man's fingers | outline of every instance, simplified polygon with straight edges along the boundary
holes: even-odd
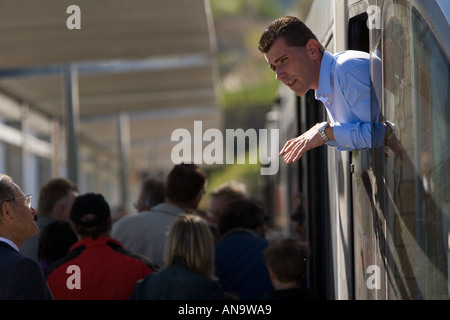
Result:
[[[299,140],[296,145],[292,148],[290,152],[286,154],[284,158],[287,164],[298,161],[301,157],[302,157],[306,150],[305,142],[303,140]]]
[[[295,144],[295,139],[290,139],[292,140],[287,141],[282,149],[279,154],[281,156],[282,156],[290,151]]]
[[[314,126],[306,132],[299,136],[286,142],[279,154],[280,156],[284,156],[285,163],[291,163],[299,160],[303,155],[307,151],[311,149],[319,146],[324,143],[322,139]]]

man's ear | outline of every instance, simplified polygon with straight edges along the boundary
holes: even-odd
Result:
[[[269,271],[269,274],[270,278],[272,281],[277,279],[276,275],[275,274],[272,269],[272,267],[271,269],[268,265],[267,267]]]
[[[307,43],[306,42],[306,47],[307,51],[312,59],[315,60],[320,57],[319,42],[314,39],[309,39]]]
[[[57,203],[53,213],[54,215],[53,219],[54,218],[57,220],[66,220],[67,212],[66,214],[67,209],[66,205],[61,201]]]
[[[2,219],[7,219],[11,217],[12,217],[13,209],[12,205],[10,201],[4,201],[1,206],[0,215]]]
[[[204,194],[204,193],[203,189],[199,191],[196,197],[196,204],[200,203],[201,200]]]

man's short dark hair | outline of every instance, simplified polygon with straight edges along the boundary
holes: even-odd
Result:
[[[264,256],[267,266],[271,268],[276,275],[279,281],[284,283],[298,281],[306,272],[307,263],[306,262],[310,255],[310,250],[308,242],[300,242],[296,239],[292,238],[277,238],[279,239],[272,240],[268,247],[264,252]]]
[[[45,184],[41,187],[40,192],[38,204],[38,211],[40,216],[50,216],[55,205],[59,201],[67,195],[71,191],[79,192],[78,186],[70,180],[63,178],[54,178],[50,180]]]
[[[291,16],[286,16],[277,19],[270,23],[261,36],[258,47],[261,53],[267,53],[278,38],[283,38],[289,46],[304,47],[310,39],[316,40],[319,44],[319,49],[322,54],[325,49],[321,43],[318,40],[314,33],[298,18]]]
[[[210,197],[215,197],[224,196],[228,201],[244,198],[247,196],[246,188],[245,184],[238,182],[234,181],[230,181],[230,182],[224,184],[220,186],[214,190],[210,193]]]
[[[163,182],[157,179],[153,178],[147,178],[142,184],[140,192],[139,197],[136,204],[136,210],[141,211],[147,210],[156,205],[165,201],[165,186]]]
[[[195,164],[190,164],[180,163],[182,164],[175,165],[168,176],[166,184],[166,197],[171,200],[178,203],[190,203],[195,199],[199,192],[203,190],[206,180],[206,174],[201,167]]]
[[[87,194],[81,195],[76,198],[70,212],[70,219],[77,233],[83,237],[90,237],[95,239],[104,233],[109,231],[111,227],[111,214],[109,205],[102,194],[88,193]]]
[[[262,205],[252,199],[242,199],[234,200],[230,202],[224,207],[222,215],[219,218],[218,226],[220,234],[223,235],[228,232],[234,229],[247,229],[255,231],[260,226],[264,225],[265,221],[264,211]]]

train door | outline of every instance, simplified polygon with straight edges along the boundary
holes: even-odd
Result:
[[[358,193],[360,179],[356,179],[352,173],[355,167],[354,158],[362,156],[356,167],[360,168],[361,160],[365,166],[368,159],[367,152],[353,152],[341,151],[334,148],[327,148],[328,168],[329,211],[331,242],[331,256],[333,267],[333,299],[344,300],[351,300],[356,298],[356,289],[360,278],[355,263],[362,252],[355,249],[354,234],[354,220],[361,221],[359,203],[354,203],[356,198],[353,189]],[[335,1],[334,6],[334,31],[333,38],[334,47],[332,52],[338,52],[350,49],[369,52],[369,34],[366,26],[368,1]],[[357,210],[355,215],[355,205]]]
[[[305,214],[306,237],[313,253],[309,262],[307,271],[308,285],[320,299],[328,299],[333,297],[333,264],[331,259],[332,253],[330,245],[330,220],[328,198],[327,151],[326,146],[323,147],[310,150],[304,155],[300,161],[299,188],[303,201],[303,206]],[[310,90],[305,96],[298,100],[299,104],[299,127],[301,133],[305,132],[316,124],[326,120],[326,111],[321,101],[315,99],[314,91]]]
[[[374,84],[380,84],[381,91],[374,90],[374,96],[381,107],[380,121],[388,120],[395,125],[395,135],[401,143],[400,152],[394,152],[386,147],[352,152],[352,167],[353,277],[355,299],[448,299],[450,288],[448,284],[450,214],[449,210],[450,180],[448,140],[450,136],[449,119],[449,94],[450,90],[449,54],[443,47],[442,38],[448,37],[448,11],[442,14],[440,1],[378,0],[369,2],[377,12],[379,25],[375,28],[364,28],[367,15],[363,12],[349,18],[348,39],[349,49],[367,50],[359,45],[369,39],[369,51],[372,56],[371,78]],[[381,58],[381,66],[375,69],[374,62],[376,58]]]
[[[378,196],[377,181],[377,173],[374,169],[376,159],[371,149],[356,151],[352,151],[350,168],[351,174],[352,231],[353,257],[353,289],[354,299],[374,300],[375,299],[386,299],[386,291],[382,290],[380,284],[386,281],[382,254],[384,243],[384,234],[385,220],[383,214],[374,198]],[[348,26],[348,49],[364,51],[371,54],[371,87],[372,103],[371,108],[379,110],[378,99],[381,77],[380,64],[374,61],[380,61],[379,52],[371,51],[372,41],[378,41],[380,28],[368,28],[368,5],[365,1],[357,11],[353,7],[354,16],[349,15]]]

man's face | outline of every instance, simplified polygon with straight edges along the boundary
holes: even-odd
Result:
[[[67,196],[67,202],[65,218],[64,220],[69,221],[70,219],[70,211],[76,199],[79,195],[79,193],[73,190],[71,190]]]
[[[27,198],[25,198],[23,192],[18,190],[15,196],[16,200],[10,201],[15,203],[12,207],[14,211],[13,216],[13,223],[15,238],[18,239],[23,239],[25,240],[39,232],[39,228],[35,222],[35,218],[37,211],[31,206],[29,207],[27,203]]]
[[[311,48],[311,40],[307,43],[306,47],[300,47],[288,46],[283,38],[278,38],[273,44],[270,49],[265,55],[266,60],[269,64],[271,68],[276,74],[276,79],[282,82],[297,94],[297,96],[302,96],[310,89],[317,89],[320,70],[320,58],[317,64],[317,58],[318,48]]]
[[[70,219],[70,211],[75,200],[79,194],[79,193],[73,190],[70,190],[67,195],[62,198],[61,199],[55,206],[54,210],[53,217],[55,220],[64,221],[69,221]]]
[[[210,218],[212,223],[216,225],[218,224],[219,218],[222,213],[223,208],[226,204],[228,201],[227,197],[222,195],[219,195],[211,197],[209,211]]]

